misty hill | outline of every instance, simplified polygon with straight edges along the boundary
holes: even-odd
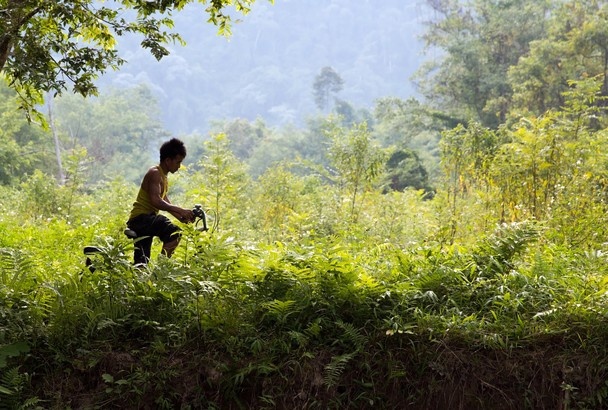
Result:
[[[421,0],[384,0],[380,2],[368,0],[276,0],[274,6],[264,0],[258,0],[243,21],[233,26],[230,39],[218,36],[216,27],[206,22],[200,5],[191,6],[175,16],[175,30],[182,35],[187,45],[171,45],[172,54],[157,62],[146,50],[142,50],[137,39],[120,40],[119,52],[128,62],[119,71],[106,74],[100,81],[101,89],[108,86],[122,87],[142,83],[148,84],[157,96],[161,105],[165,127],[173,133],[207,132],[211,120],[242,118],[251,120],[262,117],[268,125],[301,124],[308,117],[318,112],[312,93],[314,80],[324,66],[331,66],[344,81],[344,86],[338,97],[356,108],[372,108],[375,99],[385,96],[406,98],[415,94],[410,78],[420,65],[422,44],[418,37],[422,30],[425,8]]]

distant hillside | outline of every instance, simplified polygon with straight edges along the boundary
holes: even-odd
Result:
[[[264,0],[258,0],[249,15],[233,27],[233,36],[229,39],[217,36],[215,27],[205,21],[199,4],[175,15],[176,29],[187,42],[187,46],[172,45],[172,54],[158,63],[147,51],[140,49],[137,39],[123,40],[120,46],[121,56],[129,61],[119,72],[107,74],[100,82],[102,88],[110,85],[120,87],[143,82],[148,83],[158,96],[163,112],[165,127],[175,133],[207,132],[211,120],[239,118],[253,120],[261,116],[268,125],[299,124],[317,111],[312,94],[312,83],[322,67],[330,66],[344,79],[344,89],[338,96],[358,108],[371,108],[376,98],[386,96],[409,97],[415,93],[409,78],[420,65],[422,45],[418,38],[421,32],[425,7],[422,0],[384,0],[380,2],[368,0],[276,0],[274,6]]]

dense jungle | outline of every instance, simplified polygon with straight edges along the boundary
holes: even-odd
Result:
[[[225,116],[207,121],[204,134],[200,129],[169,130],[163,120],[163,100],[150,82],[120,85],[102,76],[97,90],[85,75],[71,94],[42,74],[50,66],[16,58],[44,58],[24,45],[4,64],[0,94],[0,409],[605,409],[608,405],[608,77],[608,3],[590,0],[429,0],[416,6],[426,17],[420,40],[428,52],[411,79],[417,94],[410,96],[381,95],[368,106],[339,94],[349,86],[335,65],[321,63],[305,90],[314,108],[301,122]],[[180,170],[169,176],[171,202],[190,208],[200,203],[206,219],[181,224],[181,243],[170,259],[160,253],[160,241],[154,239],[152,260],[145,266],[133,266],[133,242],[123,231],[143,173],[157,162],[160,144],[175,135],[184,141],[189,152]],[[148,17],[177,2],[124,2]],[[210,27],[229,30],[209,2]],[[241,3],[270,10],[282,6],[258,1]],[[0,1],[0,13],[8,13],[11,2]],[[382,4],[360,1],[382,14]],[[49,31],[54,18],[34,26]],[[99,252],[84,255],[86,246],[95,246]],[[9,23],[0,23],[0,43]],[[346,2],[330,2],[339,10]],[[238,23],[229,28],[238,36]]]

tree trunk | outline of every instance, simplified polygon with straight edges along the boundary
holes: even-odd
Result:
[[[5,35],[1,37],[0,42],[0,72],[2,71],[8,58],[10,52],[11,46],[10,37],[7,35]]]
[[[54,123],[52,109],[52,104],[53,98],[49,95],[47,99],[48,113],[49,121],[49,125],[53,136],[56,156],[58,168],[58,174],[57,178],[60,185],[63,185],[65,182],[65,175],[63,170],[61,157],[60,146],[58,137]]]

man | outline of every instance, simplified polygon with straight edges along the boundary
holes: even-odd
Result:
[[[157,235],[163,243],[162,253],[169,258],[180,241],[179,228],[170,221],[166,216],[159,214],[160,210],[168,212],[182,222],[190,222],[195,219],[192,211],[172,204],[168,197],[168,174],[178,171],[186,155],[186,148],[181,140],[174,138],[162,144],[160,151],[160,164],[150,168],[146,173],[143,179],[127,223],[127,227],[136,233],[134,256],[134,264],[146,264],[150,258],[150,254],[153,237]]]

